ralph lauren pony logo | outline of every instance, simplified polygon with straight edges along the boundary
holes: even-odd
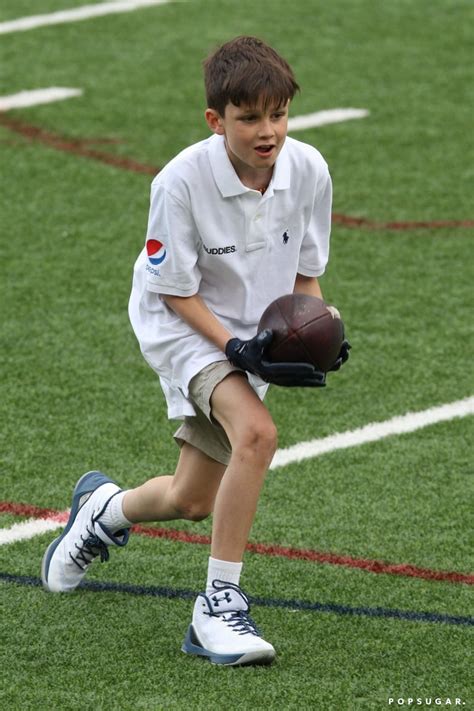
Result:
[[[290,238],[290,236],[287,230],[285,230],[282,237],[283,241],[283,243],[285,246],[288,242]]]

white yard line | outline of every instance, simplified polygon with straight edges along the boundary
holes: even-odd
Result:
[[[54,530],[58,528],[64,527],[65,524],[55,519],[28,519],[28,520],[15,524],[8,528],[0,528],[0,545],[7,544],[29,539],[46,532]]]
[[[133,11],[141,8],[166,4],[173,0],[121,0],[123,1],[108,2],[86,5],[71,9],[47,14],[29,16],[0,23],[0,34],[5,34],[30,30],[45,26],[75,22],[85,20],[96,17]]]
[[[430,425],[474,414],[474,396],[465,399],[430,409],[393,418],[384,422],[370,424],[358,429],[336,434],[325,438],[300,443],[287,449],[278,450],[272,462],[271,469],[280,467],[337,450],[361,445],[365,443],[372,442],[394,435],[405,434]],[[67,520],[69,511],[59,513],[48,519],[30,519],[4,529],[0,528],[0,545],[29,539],[64,526]]]
[[[22,91],[12,95],[0,96],[0,111],[7,111],[13,109],[22,108],[61,101],[74,97],[82,96],[83,92],[81,89],[58,87],[50,87],[48,88]]]
[[[369,116],[369,111],[365,109],[345,108],[335,108],[337,109],[326,110],[304,115],[294,117],[289,119],[288,124],[288,129],[290,132],[315,127],[343,122],[349,120],[363,118]]]
[[[405,414],[383,422],[369,424],[365,426],[354,430],[336,434],[323,438],[300,443],[286,449],[278,450],[273,458],[271,469],[280,467],[337,450],[361,445],[369,442],[373,442],[390,436],[408,433],[441,422],[474,414],[474,396],[458,401],[418,412]]]
[[[10,95],[0,96],[0,111],[4,111],[60,101],[75,97],[82,96],[83,90],[79,89],[62,87],[49,87],[44,89],[26,90]],[[367,116],[369,112],[361,109],[334,109],[291,118],[288,122],[288,131],[294,131],[330,124]]]

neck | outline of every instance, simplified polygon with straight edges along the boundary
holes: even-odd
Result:
[[[246,173],[242,171],[236,171],[243,185],[254,190],[260,191],[263,194],[266,190],[271,180],[273,172],[273,167],[267,171],[258,171],[254,173]]]
[[[259,191],[263,194],[266,190],[269,184],[273,174],[273,166],[265,169],[253,170],[239,160],[229,149],[226,141],[226,150],[229,158],[242,184],[251,189]]]

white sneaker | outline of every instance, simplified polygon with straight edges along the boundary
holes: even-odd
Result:
[[[62,534],[49,545],[43,558],[41,574],[44,588],[51,592],[71,592],[79,585],[93,559],[100,555],[101,561],[106,561],[109,557],[108,545],[124,546],[128,542],[129,532],[127,528],[113,533],[106,527],[99,520],[112,496],[120,491],[119,487],[101,472],[93,471],[85,474],[79,479],[73,492],[72,505],[68,522]]]
[[[225,665],[270,664],[276,655],[273,646],[263,639],[249,615],[250,608],[247,597],[238,586],[215,579],[212,584],[216,592],[209,596],[203,593],[198,595],[195,603],[192,622],[188,629],[182,648],[185,653],[209,658],[212,663]]]

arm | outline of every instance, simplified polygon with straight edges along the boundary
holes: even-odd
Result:
[[[161,294],[164,301],[173,311],[196,331],[216,345],[219,349],[223,351],[230,362],[237,367],[257,375],[267,382],[288,386],[324,386],[324,374],[317,372],[310,364],[278,363],[271,363],[265,360],[265,352],[272,339],[273,335],[270,330],[262,331],[252,339],[245,341],[233,337],[208,308],[200,296],[196,294],[190,297],[181,297]]]
[[[227,342],[232,338],[232,335],[210,310],[202,299],[198,294],[188,297],[175,296],[162,294],[162,298],[168,306],[194,330],[209,340],[224,353]]]
[[[293,293],[300,293],[319,298],[323,300],[324,299],[317,277],[307,277],[297,273]],[[334,317],[341,318],[338,309],[334,306],[328,304],[328,309],[332,312]]]
[[[232,335],[222,324],[210,310],[200,296],[196,294],[190,297],[182,297],[162,294],[162,298],[171,309],[195,330],[212,342],[225,353],[225,347]],[[317,279],[297,274],[293,293],[303,293],[322,298],[322,293]]]
[[[312,296],[323,299],[322,293],[317,277],[308,277],[298,273],[296,276],[294,288],[292,293],[300,293]]]

